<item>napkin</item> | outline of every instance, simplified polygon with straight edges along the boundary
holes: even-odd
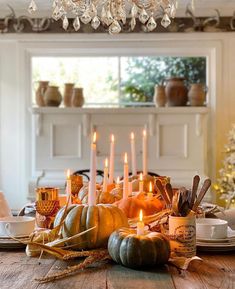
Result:
[[[0,218],[11,216],[12,216],[12,214],[9,206],[7,200],[6,200],[4,195],[3,192],[0,191]]]

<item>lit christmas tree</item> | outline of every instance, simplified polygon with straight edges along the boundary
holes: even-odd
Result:
[[[233,124],[231,129],[228,135],[228,143],[225,147],[225,157],[223,163],[223,168],[219,170],[220,177],[218,180],[217,184],[214,185],[214,187],[221,199],[225,199],[226,205],[228,207],[230,207],[230,205],[235,203],[235,124]]]

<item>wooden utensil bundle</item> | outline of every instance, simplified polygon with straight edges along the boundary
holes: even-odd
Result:
[[[210,179],[206,179],[203,184],[197,196],[197,194],[200,181],[200,177],[196,174],[193,179],[193,183],[192,188],[191,190],[187,190],[187,189],[183,187],[178,190],[174,193],[171,185],[169,182],[164,188],[160,180],[156,180],[156,185],[161,194],[163,199],[165,202],[167,207],[172,209],[172,212],[174,216],[180,216],[184,217],[186,216],[192,211],[196,212],[198,207],[211,185],[211,181]]]

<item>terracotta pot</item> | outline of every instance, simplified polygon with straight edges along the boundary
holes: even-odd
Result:
[[[156,106],[160,107],[164,107],[167,101],[165,91],[165,86],[161,85],[156,85],[155,88],[154,101],[156,105]]]
[[[169,79],[168,79],[166,84],[166,88],[165,90],[169,106],[184,106],[186,105],[188,100],[187,93],[188,92],[187,88],[184,83],[184,78],[177,77],[173,77]]]
[[[64,92],[63,99],[65,108],[66,107],[71,107],[72,103],[72,97],[74,84],[72,83],[65,83],[64,86]]]
[[[77,107],[82,107],[84,103],[83,88],[75,88],[73,89],[72,102],[72,106]]]
[[[36,104],[40,107],[45,106],[44,96],[48,86],[49,82],[50,81],[38,81],[38,85],[39,84],[37,89],[35,95]]]
[[[45,93],[44,97],[45,105],[48,106],[59,106],[62,100],[62,96],[57,86],[48,86],[48,87]]]
[[[206,98],[206,94],[204,85],[199,83],[197,84],[192,84],[189,91],[188,95],[189,101],[191,106],[203,106]]]

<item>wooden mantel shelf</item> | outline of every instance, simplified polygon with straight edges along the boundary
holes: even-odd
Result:
[[[160,107],[162,108],[156,107],[124,107],[126,108],[120,107],[108,107],[104,108],[104,107],[100,108],[92,107],[77,108],[71,107],[72,108],[64,107],[33,107],[29,109],[32,114],[62,114],[60,113],[67,114],[93,114],[91,113],[100,114],[106,113],[125,114],[130,114],[128,113],[135,114],[203,114],[208,113],[209,109],[208,107]]]

